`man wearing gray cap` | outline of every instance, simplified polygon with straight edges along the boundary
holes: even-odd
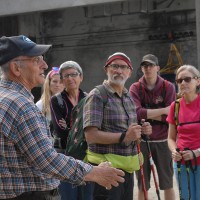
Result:
[[[27,200],[61,200],[57,188],[60,182],[59,180],[70,182],[76,185],[86,184],[85,181],[92,181],[110,189],[114,186],[118,186],[119,182],[124,182],[124,173],[120,170],[112,168],[107,165],[93,167],[93,166],[56,152],[52,145],[51,136],[47,120],[34,103],[31,89],[44,82],[44,73],[47,68],[47,64],[43,59],[43,54],[47,52],[51,45],[41,45],[33,42],[25,36],[4,37],[0,38],[0,64],[2,72],[2,79],[0,82],[0,199]]]
[[[152,126],[152,133],[149,137],[149,143],[153,159],[158,173],[159,183],[160,189],[164,191],[165,200],[174,200],[175,196],[173,188],[173,178],[172,159],[171,154],[169,150],[167,142],[168,133],[168,126],[166,120],[169,110],[170,105],[175,99],[175,89],[173,84],[165,80],[158,75],[160,68],[158,63],[158,59],[155,55],[149,54],[142,57],[141,68],[143,75],[138,82],[132,84],[130,88],[130,93],[136,105],[137,109],[137,114],[138,120],[146,119]],[[150,180],[151,168],[149,160],[149,155],[147,143],[143,139],[141,142],[141,150],[144,156],[144,174],[146,185],[147,191],[150,187]],[[144,197],[142,189],[141,177],[140,173],[137,173],[138,177],[139,187],[138,200],[142,200]]]

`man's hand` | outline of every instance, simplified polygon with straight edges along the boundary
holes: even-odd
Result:
[[[100,166],[94,166],[93,168],[84,178],[85,181],[90,181],[95,182],[100,185],[104,187],[109,190],[110,189],[114,186],[116,187],[120,184],[118,183],[122,183],[125,181],[123,177],[125,175],[123,171],[112,167],[111,168],[109,163],[105,164],[107,163],[103,164],[98,165]]]
[[[142,133],[146,135],[148,135],[152,134],[152,127],[149,122],[143,122],[142,129]]]
[[[123,141],[123,142],[128,143],[126,144],[133,142],[131,141],[135,141],[141,138],[141,130],[142,130],[141,126],[136,123],[132,123],[129,127],[126,133],[126,135]]]

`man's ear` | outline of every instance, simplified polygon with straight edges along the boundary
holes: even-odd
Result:
[[[129,74],[129,78],[130,78],[133,72],[133,70],[130,70]]]
[[[18,77],[21,75],[21,69],[20,64],[19,66],[17,62],[10,62],[10,69],[11,73]]]
[[[107,67],[104,67],[104,71],[106,72],[107,75]]]

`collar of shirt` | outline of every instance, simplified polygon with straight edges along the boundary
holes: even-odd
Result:
[[[34,100],[34,96],[32,94],[25,86],[20,83],[15,82],[13,81],[1,80],[0,82],[0,86],[6,88],[8,88],[12,90],[17,91],[29,99],[33,101]]]

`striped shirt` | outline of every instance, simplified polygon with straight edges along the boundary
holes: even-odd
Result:
[[[128,91],[124,88],[121,98],[105,80],[103,84],[105,86],[107,93],[108,98],[107,103],[103,105],[102,97],[98,89],[92,90],[88,96],[84,109],[84,122],[83,124],[84,128],[91,126],[94,126],[103,131],[107,132],[111,132],[113,134],[126,131],[131,123],[137,122],[136,109],[135,105],[133,101],[129,95]],[[102,154],[109,153],[121,155],[125,156],[134,155],[136,154],[136,149],[134,146],[134,144],[127,146],[118,143],[114,144],[89,144],[89,149],[93,152]]]
[[[21,84],[10,81],[2,81],[0,83],[0,199],[13,198],[20,195],[22,193],[32,191],[44,191],[51,190],[57,187],[61,181],[58,180],[66,181],[78,185],[83,183],[83,178],[92,168],[92,166],[76,160],[71,157],[67,157],[62,154],[58,154],[52,146],[52,141],[50,136],[50,132],[48,127],[48,123],[45,117],[34,103],[32,94]]]

